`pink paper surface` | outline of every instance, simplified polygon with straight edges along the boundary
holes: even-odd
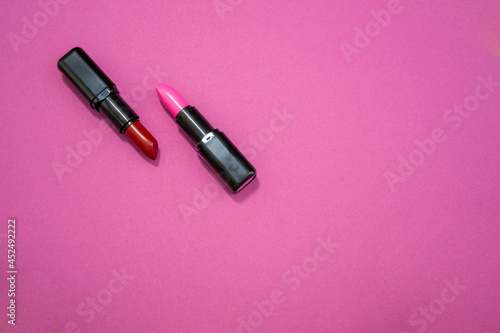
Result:
[[[0,6],[1,52],[0,188],[1,308],[0,332],[160,332],[322,332],[500,332],[500,213],[500,3],[496,1],[244,1],[240,0],[128,1],[22,1],[3,1]],[[58,59],[76,45],[82,47],[117,85],[125,99],[139,115],[143,124],[159,140],[159,160],[147,161],[124,136],[118,134],[66,83],[56,66]],[[170,84],[217,128],[225,132],[257,169],[257,179],[237,195],[230,194],[204,165],[157,98],[154,83]],[[8,219],[16,219],[15,297],[8,297]],[[15,326],[8,323],[9,300],[15,299]]]

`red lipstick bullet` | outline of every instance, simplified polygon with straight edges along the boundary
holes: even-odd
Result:
[[[155,160],[157,156],[158,146],[156,139],[150,134],[140,121],[136,121],[126,129],[125,134],[143,153],[151,159]]]
[[[116,86],[109,78],[85,52],[82,48],[76,47],[71,50],[58,61],[58,68],[78,89],[86,98],[90,102],[90,106],[98,111],[102,110],[105,115],[116,125],[120,132],[125,134],[145,155],[154,160],[156,159],[158,150],[158,144],[156,140],[144,126],[139,121],[139,117],[125,101],[121,97]]]

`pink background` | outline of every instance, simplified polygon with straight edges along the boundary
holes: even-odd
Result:
[[[388,6],[400,12],[387,16],[388,1],[248,1],[244,0],[114,1],[32,1],[3,1],[0,6],[2,120],[0,124],[0,234],[2,275],[7,277],[7,220],[17,218],[17,253],[16,327],[7,324],[7,279],[0,282],[0,332],[408,332],[496,332],[500,331],[499,229],[500,197],[500,85],[486,88],[478,77],[500,83],[500,5],[499,1],[402,1]],[[102,118],[69,88],[56,66],[57,60],[74,46],[81,46],[109,75],[159,143],[160,155],[156,162],[147,161],[124,137],[99,126]],[[203,165],[157,98],[153,86],[157,81],[172,85],[216,127],[224,131],[257,167],[257,180],[236,196],[227,192]],[[360,45],[355,53],[346,56],[341,47]],[[457,113],[452,108],[464,104],[474,111]],[[355,37],[358,28],[372,35]],[[374,22],[378,14],[384,26]]]

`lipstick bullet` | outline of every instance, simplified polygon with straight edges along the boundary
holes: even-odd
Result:
[[[214,129],[195,107],[191,106],[181,97],[179,93],[169,86],[164,84],[156,84],[156,89],[159,95],[160,100],[172,115],[178,124],[192,141],[195,143],[195,148],[199,154],[224,181],[227,186],[235,193],[240,191],[256,177],[256,170],[227,137],[217,129]]]
[[[89,102],[92,108],[103,112],[117,127],[120,133],[124,133],[145,155],[154,160],[156,159],[158,150],[158,144],[156,140],[144,126],[139,122],[139,117],[125,101],[121,97],[116,86],[88,55],[83,49],[76,47],[71,50],[58,61],[57,65],[59,69],[78,89]]]

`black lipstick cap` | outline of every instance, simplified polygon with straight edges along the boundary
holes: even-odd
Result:
[[[75,47],[60,59],[57,64],[59,69],[78,89],[90,103],[91,107],[99,111],[101,110],[109,117],[122,133],[133,123],[139,119],[138,115],[131,108],[121,97],[116,86],[113,82],[97,65],[82,48]]]

